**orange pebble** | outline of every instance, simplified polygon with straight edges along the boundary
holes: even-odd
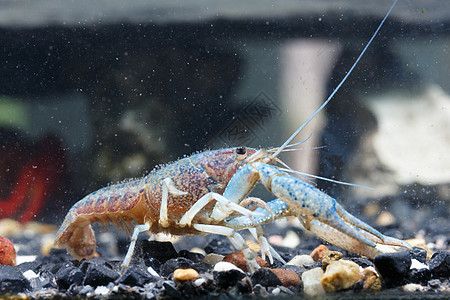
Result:
[[[285,287],[289,287],[291,286],[296,287],[300,284],[300,279],[296,272],[292,271],[293,270],[275,269],[271,269],[271,270],[280,280]]]
[[[233,252],[228,254],[224,257],[223,261],[232,263],[233,264],[245,272],[246,272],[250,271],[248,269],[247,262],[242,252]],[[263,260],[258,256],[256,259],[256,261],[260,267],[267,267],[268,263],[267,262]]]
[[[328,249],[325,245],[320,245],[312,251],[310,255],[316,263],[319,259],[322,259],[325,252],[329,250]]]
[[[176,269],[174,272],[173,276],[174,280],[179,281],[185,281],[197,279],[199,275],[197,271],[191,268],[187,268],[189,269]]]

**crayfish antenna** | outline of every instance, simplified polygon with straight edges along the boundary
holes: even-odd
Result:
[[[336,88],[335,88],[325,102],[305,121],[277,150],[271,157],[272,159],[276,158],[303,129],[331,100],[347,79],[354,69],[370,45],[376,36],[383,25],[387,18],[390,14],[397,1],[395,0],[391,6],[389,10],[368,42],[345,76],[343,78]]]

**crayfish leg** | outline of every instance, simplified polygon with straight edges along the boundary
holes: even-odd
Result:
[[[299,218],[302,223],[306,229],[315,235],[324,240],[332,244],[349,251],[355,253],[365,256],[372,259],[376,256],[382,253],[374,246],[370,246],[360,240],[353,237],[316,219],[313,219],[308,217],[300,216]]]
[[[169,193],[174,196],[178,196],[185,195],[188,193],[177,189],[174,184],[172,179],[170,178],[165,178],[162,183],[162,194],[160,210],[160,217],[159,222],[160,226],[164,227],[165,228],[169,227],[168,212],[168,199]]]
[[[247,264],[251,273],[253,273],[260,268],[256,261],[256,257],[254,253],[249,249],[242,236],[233,229],[228,227],[217,225],[194,224],[193,226],[196,230],[207,233],[216,234],[227,236],[232,244],[235,248],[243,253],[247,261]]]
[[[126,255],[121,265],[121,270],[123,274],[128,267],[129,267],[131,260],[135,247],[138,236],[141,232],[144,232],[149,230],[150,228],[150,224],[148,223],[144,223],[146,224],[135,226],[131,239],[131,241]]]
[[[286,264],[286,262],[280,255],[269,243],[267,239],[264,234],[264,232],[262,228],[262,226],[258,226],[255,228],[250,228],[248,229],[252,235],[258,242],[261,248],[261,256],[264,261],[266,253],[268,257],[271,264],[273,264],[273,258],[277,259],[278,260],[284,264]]]
[[[373,260],[376,256],[384,252],[376,248],[376,245],[372,247],[368,245],[359,239],[349,235],[318,220],[309,217],[301,216],[299,218],[305,228],[317,236],[335,245],[351,252],[361,254]],[[379,237],[357,227],[353,226],[355,232],[381,245],[386,245],[403,247],[412,250],[411,246],[406,242],[398,239],[382,235],[382,241],[379,241]]]

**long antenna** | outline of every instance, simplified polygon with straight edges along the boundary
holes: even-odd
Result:
[[[271,160],[278,156],[281,152],[300,132],[329,102],[347,79],[352,72],[355,67],[370,45],[375,37],[378,33],[382,26],[396,4],[397,0],[395,0],[391,6],[389,10],[385,16],[367,44],[348,72],[323,104],[303,123],[284,143],[275,153],[271,155]]]

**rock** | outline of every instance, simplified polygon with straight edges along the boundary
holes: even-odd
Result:
[[[227,254],[223,259],[223,261],[232,263],[233,264],[244,271],[245,272],[249,272],[248,265],[247,261],[242,252],[234,252]],[[264,260],[263,260],[258,256],[257,255],[256,260],[257,264],[261,267],[267,267],[268,263]]]
[[[246,277],[246,276],[241,270],[237,269],[230,269],[226,271],[219,271],[221,272],[215,271],[213,272],[214,280],[217,282],[218,286],[224,289],[227,289],[234,286],[240,281]]]
[[[300,278],[295,271],[283,269],[271,269],[271,270],[278,278],[281,282],[283,286],[288,287],[296,287],[298,286],[300,282]]]
[[[164,296],[161,298],[176,299],[183,299],[185,298],[181,292],[179,291],[173,286],[167,282],[165,282],[163,283],[164,291]]]
[[[433,279],[428,282],[428,286],[434,289],[436,289],[440,287],[441,283],[442,282],[438,279]]]
[[[203,262],[205,255],[198,253],[191,252],[183,249],[178,252],[178,257],[183,257],[188,259],[194,262],[195,263]]]
[[[429,260],[433,254],[433,251],[430,250],[427,246],[427,245],[426,241],[422,238],[416,238],[414,239],[409,239],[404,241],[408,242],[413,248],[413,253],[414,251],[414,247],[417,247],[426,250],[426,260]],[[416,250],[416,254],[417,252],[419,250]]]
[[[434,277],[450,277],[450,251],[439,251],[433,254],[433,255],[428,262],[428,265],[433,276]]]
[[[176,281],[185,281],[194,280],[198,278],[199,277],[199,273],[195,270],[191,268],[187,268],[189,269],[176,269],[173,274],[173,279]]]
[[[209,253],[211,254],[208,254],[204,257],[203,262],[210,265],[215,265],[220,262],[223,261],[224,256],[222,255],[217,254],[213,253]]]
[[[156,278],[149,273],[144,267],[136,265],[130,265],[129,267],[123,275],[119,278],[118,283],[119,284],[123,284],[131,286],[138,286],[142,287],[146,284],[150,282],[156,281]]]
[[[201,277],[199,278],[198,278],[194,281],[194,285],[197,287],[199,287],[207,283],[207,281],[203,276],[203,278]]]
[[[72,284],[79,285],[83,283],[84,276],[85,276],[81,270],[71,264],[66,264],[66,266],[61,267],[55,275],[55,279],[58,287],[59,288],[64,290],[69,288]]]
[[[111,263],[104,258],[98,257],[97,257],[90,260],[82,260],[79,266],[79,267],[83,273],[87,273],[87,271],[91,265],[99,266],[103,266],[109,268],[109,269],[113,269],[113,267]]]
[[[254,291],[255,296],[261,299],[262,298],[266,298],[270,296],[270,294],[268,293],[266,288],[259,284],[255,284],[253,288],[253,293]]]
[[[224,239],[214,239],[209,242],[205,248],[205,252],[208,254],[210,253],[214,253],[222,255],[225,255],[234,251],[235,251],[229,243]]]
[[[306,295],[311,297],[323,295],[325,292],[321,283],[321,279],[323,275],[323,271],[322,268],[314,268],[303,273],[301,279],[303,283],[303,288]]]
[[[158,273],[151,267],[147,267],[147,272],[152,276],[158,278],[160,277]]]
[[[23,275],[27,280],[31,281],[29,280],[39,277],[33,270],[28,270],[24,272],[23,271]]]
[[[321,259],[322,259],[325,252],[330,250],[324,245],[320,245],[312,251],[310,255],[313,259],[316,262]]]
[[[270,269],[264,268],[260,268],[252,274],[251,279],[253,285],[259,284],[265,287],[274,287],[282,285],[281,281],[275,273]]]
[[[42,266],[42,263],[35,260],[35,261],[26,262],[19,264],[16,266],[22,273],[28,270],[32,270],[36,273],[38,273]]]
[[[33,290],[51,289],[55,289],[58,287],[57,286],[55,277],[56,276],[48,271],[44,271],[39,273],[39,275],[36,274],[36,277],[30,279],[26,278],[30,281],[31,286]],[[25,272],[24,275],[25,277]]]
[[[288,270],[293,271],[301,278],[302,274],[307,270],[303,267],[296,266],[294,265],[290,265],[286,264],[286,265],[280,267],[280,269]]]
[[[84,284],[92,286],[92,287],[105,286],[109,283],[114,281],[119,278],[120,274],[111,269],[103,265],[91,264],[90,264],[86,272],[86,275],[84,280]]]
[[[233,264],[228,262],[218,262],[214,267],[213,271],[220,272],[225,272],[231,270],[237,270],[245,274],[244,271],[237,267]]]
[[[330,262],[340,260],[343,256],[343,254],[341,252],[337,251],[328,251],[323,254],[322,263],[322,267],[325,271]]]
[[[300,267],[302,267],[306,264],[310,263],[314,263],[314,259],[309,255],[297,255],[293,258],[288,262],[287,261],[287,265],[292,265]]]
[[[49,224],[38,222],[32,221],[25,223],[23,230],[27,233],[25,234],[36,235],[41,235],[54,234],[57,230],[58,228],[53,224]]]
[[[382,287],[382,282],[380,276],[376,271],[374,267],[368,267],[363,270],[362,274],[363,278],[363,289],[368,290],[379,291]]]
[[[283,242],[283,236],[282,236],[278,234],[273,234],[268,237],[268,242],[273,246],[281,246]]]
[[[353,286],[360,278],[360,267],[355,263],[351,261],[345,260],[341,260],[337,261],[331,261],[328,265],[324,274],[321,279],[321,283],[325,291],[329,292],[333,292],[349,288]]]
[[[13,266],[15,266],[16,262],[16,253],[14,247],[14,246],[11,241],[4,237],[0,236],[0,265]]]
[[[197,253],[203,255],[203,258],[206,254],[206,253],[204,249],[197,247],[193,247],[193,248],[189,250],[192,253]]]
[[[410,251],[400,251],[402,252],[391,253],[387,253],[381,254],[375,257],[374,262],[377,269],[385,281],[386,285],[390,287],[401,284],[404,280],[404,278],[409,270],[412,262],[411,263]]]
[[[378,214],[381,209],[380,208],[380,204],[377,202],[371,202],[373,203],[368,203],[364,206],[363,211],[366,216],[370,217],[374,217]]]
[[[286,231],[286,235],[282,241],[281,245],[279,246],[287,247],[292,249],[297,248],[300,243],[300,239],[298,235],[298,234],[291,230]]]
[[[94,294],[96,295],[103,296],[103,297],[109,294],[110,293],[110,289],[105,286],[99,286],[94,290]]]
[[[160,272],[161,276],[167,277],[177,269],[182,269],[193,268],[195,264],[194,263],[194,262],[188,259],[181,257],[179,257],[174,259],[170,259],[165,263],[161,266]]]
[[[380,213],[375,222],[376,225],[379,226],[388,226],[393,225],[396,221],[396,219],[393,214],[387,211],[384,211]]]
[[[295,294],[293,290],[294,289],[297,293],[296,289],[293,288],[295,287],[290,287],[290,288],[283,286],[278,286],[280,287],[275,288],[280,290],[281,296],[289,295],[293,295]]]
[[[281,289],[277,287],[278,288],[275,288],[273,289],[271,294],[276,297],[279,296],[280,292],[281,294]]]
[[[425,263],[427,258],[427,251],[424,249],[414,246],[412,251],[411,252],[411,258],[416,260],[422,263]]]
[[[415,292],[419,291],[423,292],[427,290],[427,288],[419,284],[415,284],[412,283],[408,284],[407,284],[402,287],[403,291],[408,292]]]
[[[431,272],[428,267],[425,264],[425,268],[411,268],[407,274],[406,278],[407,282],[414,283],[420,283],[424,284],[428,282],[431,278]]]
[[[151,258],[155,259],[159,261],[164,264],[166,262],[170,259],[177,258],[178,254],[171,242],[162,242],[154,241],[142,240],[139,245],[136,255],[143,258],[145,260]]]
[[[23,234],[23,227],[21,223],[15,220],[8,218],[3,218],[5,219],[0,219],[0,236],[16,236]]]
[[[25,292],[31,288],[30,283],[16,267],[0,265],[0,294],[10,293],[14,293]]]
[[[356,263],[363,268],[371,267],[375,267],[375,266],[372,261],[364,257],[353,257],[349,259],[347,259]]]

